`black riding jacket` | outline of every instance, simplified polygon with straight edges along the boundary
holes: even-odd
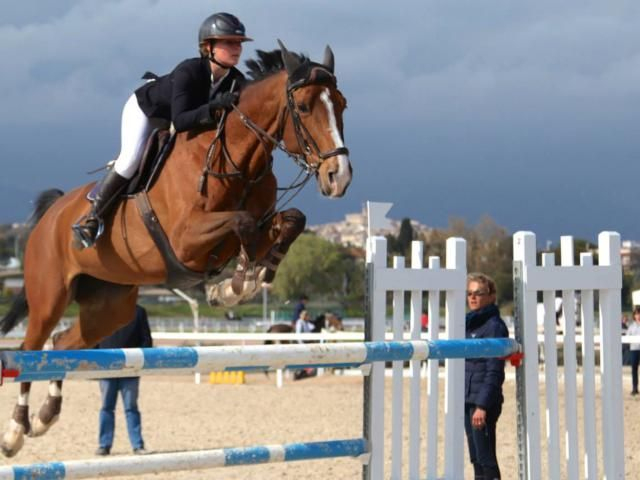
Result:
[[[212,116],[208,102],[221,93],[230,91],[233,80],[237,80],[234,91],[238,91],[245,81],[244,75],[233,66],[213,95],[211,95],[212,84],[210,63],[207,58],[192,58],[182,62],[170,73],[147,83],[135,91],[138,103],[143,112],[150,118],[160,118],[173,122],[175,129],[179,132],[213,124],[215,120]]]

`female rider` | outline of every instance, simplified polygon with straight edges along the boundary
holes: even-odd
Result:
[[[119,195],[138,168],[148,137],[155,127],[167,127],[171,122],[177,132],[213,125],[219,112],[232,106],[237,98],[237,91],[230,92],[232,84],[241,85],[244,81],[244,75],[235,68],[241,58],[242,42],[253,40],[245,35],[245,27],[236,17],[228,13],[215,13],[207,18],[200,27],[198,36],[200,57],[188,59],[182,62],[169,74],[152,79],[134,92],[125,104],[122,115],[121,140],[121,151],[113,166],[97,187],[90,212],[72,226],[76,248],[92,247],[102,232],[104,219],[117,205]]]

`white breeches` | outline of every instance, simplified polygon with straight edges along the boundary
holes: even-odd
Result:
[[[127,179],[132,178],[136,171],[141,160],[147,140],[154,128],[161,126],[167,127],[167,122],[160,119],[151,119],[146,116],[140,108],[135,93],[128,98],[123,109],[121,125],[121,150],[119,155],[114,164],[114,170],[121,176]]]

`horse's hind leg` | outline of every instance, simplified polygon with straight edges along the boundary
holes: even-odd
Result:
[[[78,282],[76,290],[76,299],[80,305],[79,319],[69,328],[54,335],[53,346],[54,350],[76,350],[93,347],[103,338],[109,335],[120,326],[124,325],[133,319],[137,294],[137,287],[116,285],[83,276]],[[49,388],[49,392],[37,415],[31,416],[31,430],[29,435],[34,437],[44,435],[59,418],[62,400],[61,392],[62,386],[62,381],[51,381]]]
[[[41,350],[61,317],[68,302],[68,292],[61,282],[53,288],[51,283],[38,285],[35,279],[27,292],[27,299],[30,309],[26,334],[21,349],[26,351]],[[32,424],[29,419],[29,395],[31,387],[31,382],[22,382],[20,386],[20,394],[8,427],[0,444],[0,449],[5,456],[12,457],[22,448],[25,434],[32,434]],[[53,409],[57,405],[58,413],[61,402],[61,382],[52,382],[47,400],[54,397],[49,403]],[[38,292],[38,298],[29,297],[29,292]]]

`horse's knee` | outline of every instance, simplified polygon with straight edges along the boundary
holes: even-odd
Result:
[[[258,230],[257,223],[253,217],[246,211],[240,211],[235,217],[233,223],[233,230],[250,259],[251,260],[255,259],[255,254],[257,247],[257,236]]]

